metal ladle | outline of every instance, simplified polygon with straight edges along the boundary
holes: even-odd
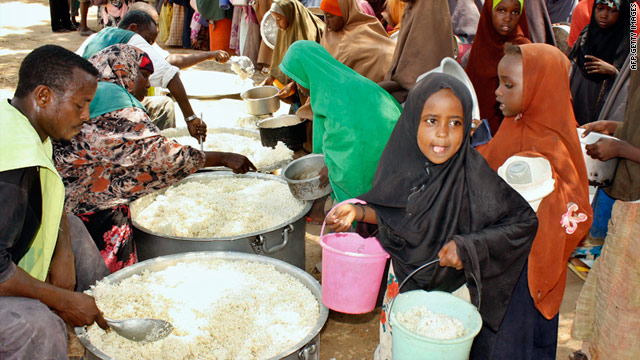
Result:
[[[166,321],[158,319],[137,319],[115,320],[104,317],[107,323],[116,333],[125,338],[133,341],[142,342],[153,342],[165,338],[172,332],[173,328],[172,324]]]

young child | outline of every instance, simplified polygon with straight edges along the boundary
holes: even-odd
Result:
[[[582,31],[576,43],[569,56],[575,63],[571,76],[571,92],[573,99],[573,109],[577,120],[580,125],[596,121],[604,103],[621,68],[630,51],[630,7],[629,0],[596,0],[594,3],[590,23]]]
[[[454,291],[467,282],[472,302],[477,305],[479,293],[482,300],[479,310],[484,322],[482,331],[500,332],[509,304],[522,302],[513,298],[514,289],[523,271],[537,224],[534,212],[524,199],[499,177],[470,144],[472,102],[470,93],[463,83],[448,74],[434,73],[421,80],[409,94],[404,110],[384,150],[370,191],[359,197],[367,202],[366,206],[342,205],[330,213],[328,222],[334,231],[345,231],[356,220],[379,225],[378,240],[391,256],[392,267],[386,299],[395,296],[399,285],[412,271],[429,261],[440,258],[439,266],[425,269],[414,276],[402,290],[420,289]],[[380,332],[381,336],[380,359],[390,359],[390,330],[386,325],[386,302],[383,308]],[[472,280],[471,273],[479,280],[479,286]]]
[[[521,44],[530,43],[528,27],[524,9],[523,0],[503,0],[501,1],[485,1],[481,14],[476,35],[470,53],[468,62],[465,70],[473,84],[477,95],[480,108],[481,117],[489,122],[491,133],[495,134],[503,118],[502,114],[495,99],[494,92],[499,83],[497,71],[498,63],[504,54],[503,49],[505,43]]]
[[[522,328],[516,335],[526,341],[525,345],[517,349],[512,346],[513,339],[501,338],[499,334],[481,333],[477,340],[493,342],[498,350],[502,347],[510,348],[515,351],[495,358],[510,358],[554,359],[557,345],[558,314],[565,287],[568,258],[589,229],[592,221],[592,210],[589,202],[587,172],[576,129],[576,123],[572,109],[568,74],[571,63],[558,48],[544,44],[526,44],[521,46],[509,45],[505,47],[505,55],[498,65],[500,84],[495,93],[505,118],[495,136],[489,143],[477,148],[493,169],[497,169],[510,157],[519,153],[532,151],[540,154],[550,162],[555,182],[555,190],[541,201],[537,212],[539,225],[528,260],[526,284],[530,294],[527,306],[522,309]],[[474,356],[474,350],[495,353],[493,348],[471,350]]]

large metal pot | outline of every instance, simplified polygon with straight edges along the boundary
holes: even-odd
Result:
[[[323,304],[321,298],[321,286],[314,278],[304,271],[281,261],[251,254],[246,254],[234,252],[208,252],[204,251],[165,256],[135,264],[118,271],[102,279],[114,283],[146,271],[160,271],[179,262],[194,262],[221,259],[233,261],[252,261],[272,265],[279,271],[293,276],[311,291],[320,305],[320,313],[315,326],[300,342],[268,360],[282,359],[287,360],[320,360],[320,331],[328,319],[328,309]],[[88,360],[115,360],[104,353],[91,343],[84,327],[76,327],[75,331],[80,341],[87,350]]]
[[[329,185],[323,188],[320,187],[320,176],[318,174],[325,165],[324,160],[324,155],[320,154],[311,154],[295,160],[285,167],[281,174],[282,178],[286,180],[293,196],[298,199],[303,200],[313,200],[318,199],[331,193],[333,188]]]
[[[260,115],[271,114],[277,111],[280,106],[280,100],[278,96],[279,89],[274,86],[258,86],[245,91],[241,95],[242,98],[247,106],[248,113],[252,115]]]
[[[295,115],[280,115],[282,116],[273,117],[262,120],[260,120],[257,124],[260,134],[261,141],[263,146],[274,147],[276,146],[278,141],[283,141],[292,151],[300,150],[307,139],[306,120],[302,119]]]
[[[154,194],[163,194],[166,189],[139,199],[131,204],[131,213],[134,230],[134,237],[139,260],[144,260],[166,255],[196,251],[235,251],[263,255],[284,261],[303,269],[305,268],[305,229],[306,225],[305,216],[311,208],[312,203],[307,201],[301,212],[286,222],[258,232],[244,234],[231,237],[217,238],[191,238],[168,235],[157,233],[142,226],[136,222],[137,213],[155,198]],[[205,181],[214,178],[232,178],[247,177],[259,179],[278,181],[282,183],[286,183],[283,179],[275,175],[256,173],[251,173],[240,175],[229,172],[210,172],[191,175],[178,184],[193,181]]]

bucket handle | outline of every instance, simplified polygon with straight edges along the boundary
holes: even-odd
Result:
[[[414,275],[418,272],[434,264],[439,263],[440,259],[438,258],[422,265],[416,269],[412,272],[403,280],[398,288],[398,295],[393,299],[391,301],[388,314],[390,320],[390,318],[392,313],[392,309],[395,301],[400,292],[403,287],[408,281]],[[479,288],[479,284],[473,272],[469,272],[475,283],[477,288]],[[478,290],[478,304],[477,308],[479,309],[481,305],[481,294]],[[389,323],[390,327],[392,325]]]
[[[338,207],[344,204],[367,204],[366,201],[355,198],[351,198],[353,199],[348,199],[341,202],[332,207],[332,208],[327,214],[323,221],[323,224],[321,230],[320,237],[321,239],[324,234],[325,227],[326,225],[326,221],[329,215]]]

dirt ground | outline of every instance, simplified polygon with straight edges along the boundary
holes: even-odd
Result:
[[[75,32],[67,33],[53,33],[50,28],[48,2],[44,0],[24,0],[16,1],[0,0],[0,97],[10,97],[17,82],[19,65],[28,52],[41,45],[48,44],[56,44],[75,51],[85,39]],[[378,339],[378,329],[379,309],[369,314],[355,316],[331,312],[327,323],[321,334],[321,360],[364,359],[372,359]],[[569,354],[580,347],[580,343],[571,338],[571,327],[573,320],[576,300],[583,282],[570,271],[567,276],[567,287],[561,309],[557,359],[567,360]],[[321,251],[318,243],[319,225],[307,224],[307,271],[319,280],[321,275],[313,269],[316,263],[320,261]],[[217,70],[229,71],[228,67],[220,66],[210,61],[195,67],[201,70]],[[72,341],[70,347],[70,354],[75,358],[82,356],[83,350],[79,343]],[[94,7],[92,6],[89,17],[89,26],[96,30],[98,29]],[[180,49],[170,49],[170,51],[182,53],[191,51]]]

